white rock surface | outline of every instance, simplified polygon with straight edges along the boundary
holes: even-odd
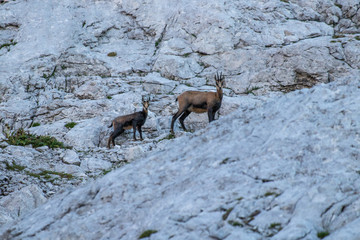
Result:
[[[169,142],[163,150],[153,152],[150,156],[135,161],[115,171],[96,181],[74,191],[61,194],[48,201],[27,217],[11,225],[5,226],[0,230],[2,239],[42,238],[137,239],[144,230],[158,230],[151,238],[162,239],[236,239],[240,237],[248,239],[317,239],[318,232],[330,232],[328,239],[357,239],[359,231],[355,226],[360,217],[358,209],[359,175],[359,130],[360,116],[357,110],[360,93],[358,80],[350,80],[344,83],[321,85],[309,90],[301,90],[269,101],[256,109],[239,110],[215,122],[205,129],[189,136],[183,136]]]
[[[41,205],[46,202],[46,198],[40,188],[37,185],[33,184],[20,189],[18,192],[9,195],[0,199],[0,203],[1,209],[0,211],[7,213],[5,215],[1,214],[0,224],[3,224],[12,220],[16,219],[20,216],[26,215],[29,211]]]

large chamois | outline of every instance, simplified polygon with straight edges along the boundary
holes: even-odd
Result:
[[[115,143],[114,139],[117,137],[126,130],[129,129],[133,128],[133,138],[136,142],[136,128],[138,129],[140,136],[140,140],[143,140],[142,136],[142,132],[141,128],[144,124],[146,120],[148,114],[149,100],[145,100],[144,97],[142,99],[143,109],[142,111],[133,113],[128,115],[120,116],[114,119],[109,127],[109,128],[113,127],[114,131],[110,134],[110,136],[108,140],[107,147],[110,148],[110,146],[111,142],[115,147]]]
[[[225,82],[224,77],[221,72],[219,76],[218,72],[215,76],[215,79],[217,92],[211,92],[191,91],[187,91],[178,96],[176,100],[180,104],[177,113],[172,117],[171,128],[171,133],[174,134],[174,123],[179,116],[181,116],[179,120],[183,129],[186,130],[184,123],[185,118],[188,117],[191,112],[199,113],[203,113],[208,112],[209,123],[214,120],[215,114],[221,106],[223,95],[222,88]]]

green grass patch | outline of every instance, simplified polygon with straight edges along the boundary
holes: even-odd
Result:
[[[337,35],[333,35],[332,39],[333,37],[333,39],[344,38],[345,36],[346,35],[338,34]]]
[[[42,77],[46,79],[47,81],[51,78],[55,76],[55,71],[56,73],[57,66],[55,66],[52,72],[48,75],[44,73]]]
[[[0,46],[0,50],[5,47],[9,50],[10,50],[10,46],[14,46],[18,43],[12,40],[10,40],[10,43],[5,43],[1,45]]]
[[[228,217],[232,211],[233,209],[234,208],[231,208],[227,209],[225,213],[222,215],[222,219],[225,221]]]
[[[165,140],[170,140],[175,138],[175,135],[171,134],[170,134],[165,137],[159,140],[158,142]]]
[[[277,197],[281,194],[274,192],[267,192],[264,194],[264,197],[274,196]]]
[[[360,41],[360,36],[355,36],[355,39],[359,41]]]
[[[72,179],[75,177],[72,175],[67,173],[51,171],[47,170],[44,170],[38,173],[30,172],[31,171],[26,171],[26,174],[33,177],[40,179],[41,179],[43,178],[48,180],[54,177],[51,176],[54,175],[61,177],[60,178]]]
[[[329,235],[330,233],[327,231],[321,231],[323,232],[318,232],[317,235],[318,238],[322,239]]]
[[[269,229],[273,229],[279,231],[282,229],[281,223],[271,223],[269,227]]]
[[[74,122],[70,122],[66,124],[65,123],[65,127],[69,129],[75,128],[74,127],[78,124]]]
[[[222,161],[220,164],[227,164],[229,162],[230,158],[228,157],[223,160]]]
[[[111,172],[112,170],[112,168],[108,169],[104,169],[102,172],[103,175],[105,175]]]
[[[26,132],[23,128],[19,129],[15,132],[10,135],[6,141],[8,144],[12,145],[21,146],[32,145],[32,147],[36,148],[38,147],[47,146],[52,149],[57,148],[68,148],[70,147],[65,147],[63,143],[58,141],[56,138],[49,136],[39,136]]]
[[[140,235],[138,239],[141,239],[149,237],[153,234],[159,232],[156,230],[147,230],[145,231]]]
[[[155,47],[158,48],[162,40],[162,38],[159,38],[155,43]]]
[[[36,122],[33,123],[29,126],[31,127],[35,127],[40,126],[40,123]]]
[[[337,3],[334,4],[334,5],[341,9],[342,7],[342,5]]]
[[[229,220],[228,222],[231,226],[238,227],[242,227],[245,226],[241,223],[237,221]]]
[[[107,96],[107,99],[112,99],[112,96]]]
[[[255,95],[254,91],[258,90],[261,88],[259,87],[253,87],[251,88],[247,88],[244,93],[248,95],[248,94],[252,94]]]
[[[115,52],[111,52],[106,55],[109,57],[116,57],[117,55],[117,53]]]
[[[6,166],[6,169],[10,171],[21,171],[25,169],[27,167],[19,165],[14,162],[16,161],[12,161],[12,165],[8,164],[10,163],[5,162]]]

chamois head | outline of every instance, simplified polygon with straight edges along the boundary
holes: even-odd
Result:
[[[148,98],[144,98],[146,97],[142,96],[142,101],[143,109],[147,114],[148,110],[149,104],[150,99]]]
[[[215,76],[216,88],[218,93],[221,92],[221,99],[222,97],[222,89],[225,84],[225,78],[222,74],[221,72],[220,74],[220,76],[217,72]]]

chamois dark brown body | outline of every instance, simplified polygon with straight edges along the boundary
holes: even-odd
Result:
[[[110,135],[110,136],[108,140],[107,147],[110,148],[110,146],[111,142],[115,147],[115,138],[117,137],[126,130],[129,129],[133,128],[133,138],[136,142],[136,128],[139,132],[140,138],[140,140],[143,140],[142,133],[142,129],[141,129],[145,122],[148,114],[148,110],[149,102],[147,101],[143,101],[143,109],[142,111],[122,116],[120,116],[114,119],[109,127],[109,128],[113,126],[114,130]]]
[[[185,128],[184,121],[186,117],[188,117],[191,112],[199,113],[203,113],[207,112],[209,121],[210,122],[214,120],[216,112],[220,109],[222,101],[223,95],[222,88],[224,84],[224,76],[216,74],[215,77],[217,92],[211,92],[191,91],[187,91],[178,96],[176,100],[179,104],[179,108],[176,114],[173,116],[171,124],[171,133],[175,134],[174,133],[173,129],[176,119],[181,116],[179,120],[182,127],[186,132],[186,126]]]

